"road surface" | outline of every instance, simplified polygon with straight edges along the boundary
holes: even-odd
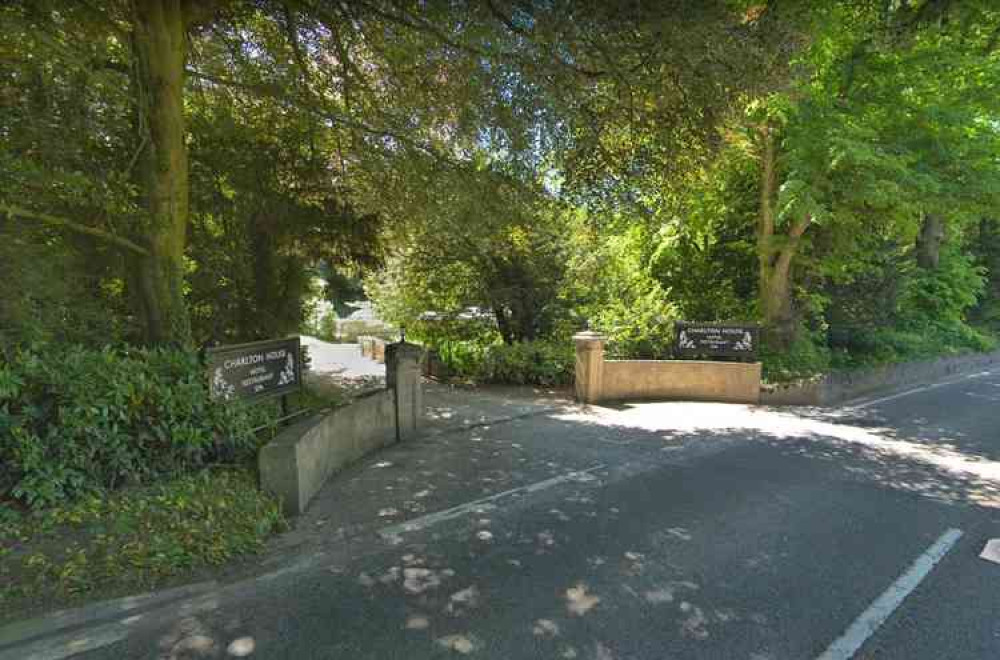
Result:
[[[173,607],[71,633],[49,657],[94,647],[76,657],[91,660],[142,658],[388,659],[448,658],[625,660],[702,659],[789,660],[871,658],[890,660],[977,660],[1000,657],[1000,566],[977,558],[984,542],[1000,533],[1000,374],[980,374],[954,383],[832,411],[776,409],[721,404],[657,403],[584,411],[570,407],[437,436],[380,454],[332,484],[330,518],[303,518],[313,540],[285,568]]]

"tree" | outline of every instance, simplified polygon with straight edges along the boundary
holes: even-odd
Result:
[[[68,80],[50,68],[53,58],[65,62],[75,55],[84,59],[69,66],[80,79],[103,78],[107,73],[126,78],[118,86],[131,90],[127,96],[102,85],[106,98],[84,99],[83,105],[67,98],[64,109],[83,114],[107,115],[116,126],[109,125],[107,132],[82,136],[113,144],[115,139],[134,148],[128,163],[108,163],[110,171],[60,173],[60,154],[43,154],[42,159],[32,146],[56,136],[44,126],[51,119],[44,110],[36,117],[26,117],[20,127],[25,131],[11,136],[26,149],[9,166],[28,175],[4,194],[1,209],[11,217],[34,220],[98,238],[121,251],[128,261],[127,280],[147,340],[154,343],[188,343],[191,329],[183,299],[183,262],[188,219],[188,164],[185,143],[183,88],[189,29],[204,17],[210,3],[189,3],[178,0],[138,0],[129,6],[111,2],[105,12],[53,3],[15,4],[4,9],[4,21],[17,27],[10,35],[17,54],[39,54],[39,65],[23,64],[22,68],[48,74],[49,81],[37,76],[31,81],[18,76],[8,80],[14,93],[45,93],[46,88],[65,86]],[[50,207],[64,207],[63,215],[14,203],[8,196],[29,186],[41,186],[52,177],[68,179],[69,193],[44,196]],[[93,200],[106,213],[113,209],[123,215],[114,221],[128,220],[119,231],[112,231],[78,219],[81,194],[113,193],[110,200]],[[105,191],[94,179],[104,176],[112,183]],[[137,197],[128,189],[133,181],[140,193]],[[74,136],[66,143],[79,145],[81,136]],[[126,138],[130,123],[135,132]],[[43,47],[33,52],[32,43]],[[133,122],[123,121],[130,113]]]
[[[831,224],[858,229],[875,219],[889,223],[904,235],[913,236],[922,224],[920,262],[931,268],[943,235],[942,218],[946,213],[956,219],[977,217],[996,191],[995,168],[989,156],[997,135],[984,124],[985,110],[979,99],[998,82],[995,73],[980,63],[984,40],[962,43],[965,37],[946,27],[917,23],[906,6],[885,15],[870,7],[846,5],[830,8],[820,14],[824,23],[802,61],[804,73],[789,89],[754,107],[760,113],[754,130],[760,170],[760,207],[758,233],[761,316],[779,345],[786,345],[794,335],[793,268],[811,226]],[[943,83],[943,71],[961,72],[959,84]],[[909,21],[905,40],[897,35],[901,21]],[[976,15],[980,21],[996,16]]]
[[[184,259],[189,219],[189,178],[184,106],[184,85],[188,48],[188,32],[216,7],[213,1],[194,3],[189,0],[137,0],[132,4],[130,41],[133,60],[135,97],[140,139],[137,174],[146,215],[136,231],[149,254],[131,258],[130,270],[131,282],[145,330],[145,339],[151,343],[189,343],[191,339],[189,318],[183,297]]]
[[[369,283],[368,292],[391,322],[404,325],[429,311],[455,315],[474,305],[492,313],[499,333],[506,343],[534,340],[548,334],[560,311],[558,297],[565,274],[566,249],[565,226],[557,204],[538,188],[493,170],[484,162],[477,171],[444,170],[438,173],[419,194],[397,211],[409,221],[390,232],[386,272]]]
[[[295,136],[311,152],[312,180],[335,180],[323,194],[309,188],[283,189],[288,180],[272,181],[270,201],[295,198],[293,206],[344,227],[372,222],[380,210],[375,178],[398,169],[394,162],[417,162],[401,156],[419,151],[427,162],[449,160],[452,147],[475,135],[481,125],[467,103],[466,82],[490,73],[472,53],[460,54],[447,34],[425,18],[411,19],[386,5],[331,6],[303,1],[262,4],[217,1],[153,0],[107,3],[100,8],[52,1],[10,3],[3,8],[4,38],[18,66],[4,83],[15,108],[20,97],[44,100],[55,90],[69,113],[81,117],[75,132],[54,126],[47,108],[34,112],[15,111],[5,120],[4,183],[0,203],[6,215],[93,237],[120,251],[128,266],[122,272],[144,340],[151,343],[187,343],[191,340],[186,257],[192,218],[188,116],[193,110],[237,94],[245,106],[266,106],[274,116],[297,115],[308,128]],[[256,296],[265,307],[289,300],[274,293],[275,248],[294,231],[312,235],[313,246],[330,238],[320,222],[282,225],[280,240],[259,221],[247,225],[256,231],[246,249],[254,251],[257,267]],[[81,167],[72,170],[56,145],[108,155],[103,163],[80,154]],[[460,13],[438,13],[451,32],[466,32]],[[88,88],[79,81],[99,82],[98,93],[70,95],[70,87]],[[31,188],[40,193],[28,204],[19,199]],[[313,247],[304,251],[313,259],[325,250]],[[340,243],[351,231],[331,232]],[[354,213],[360,203],[367,203],[371,211]],[[199,203],[210,196],[196,190]]]

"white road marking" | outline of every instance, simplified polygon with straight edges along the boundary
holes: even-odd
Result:
[[[384,528],[378,531],[379,536],[386,539],[399,536],[404,533],[422,530],[442,522],[475,512],[496,510],[496,501],[511,496],[524,493],[532,493],[547,489],[560,484],[575,481],[589,481],[595,479],[590,473],[604,468],[605,464],[599,464],[584,470],[571,472],[538,482],[499,493],[447,509]]]
[[[128,636],[128,628],[124,624],[114,623],[88,629],[74,633],[63,633],[55,637],[41,640],[27,646],[16,647],[8,651],[0,651],[0,660],[60,660],[105,647],[121,641]]]
[[[850,660],[865,642],[889,617],[954,546],[964,533],[960,530],[953,528],[943,533],[938,540],[916,559],[907,570],[874,601],[854,622],[841,637],[834,641],[817,660]]]
[[[70,610],[57,611],[31,620],[15,622],[0,628],[0,647],[12,646],[30,639],[54,634],[69,628],[113,618],[136,610],[147,609],[171,601],[197,596],[216,589],[218,585],[214,580],[161,591],[135,595],[102,602]]]
[[[881,403],[901,398],[925,391],[957,384],[964,381],[993,375],[994,371],[984,371],[965,376],[961,378],[918,387],[895,394],[882,397],[853,404],[849,403],[842,406],[847,409],[860,409]]]
[[[988,540],[979,556],[982,559],[995,563],[1000,564],[1000,539],[992,539]]]
[[[112,645],[126,639],[140,622],[161,620],[167,616],[182,618],[218,609],[220,603],[217,595],[211,594],[178,604],[174,603],[163,605],[160,609],[148,611],[123,618],[119,620],[78,630],[62,632],[54,636],[41,638],[23,645],[16,645],[0,651],[0,660],[62,660]],[[165,612],[169,609],[171,614]]]

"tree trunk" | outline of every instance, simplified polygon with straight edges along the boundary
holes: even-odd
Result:
[[[791,295],[791,269],[792,253],[783,252],[773,264],[769,265],[761,282],[761,287],[759,292],[764,323],[769,338],[778,348],[787,347],[795,338],[795,326]]]
[[[275,335],[275,324],[278,320],[279,295],[277,291],[278,277],[276,262],[277,258],[272,232],[265,217],[258,216],[250,218],[250,224],[248,228],[254,288],[254,303],[252,313],[263,317],[258,325],[266,335]]]
[[[185,143],[183,93],[187,40],[185,17],[181,0],[135,0],[133,4],[132,37],[138,117],[142,147],[138,162],[137,176],[147,215],[138,233],[140,241],[151,254],[138,260],[130,270],[138,313],[143,321],[145,340],[153,344],[190,344],[191,329],[183,294],[183,262],[188,222],[188,161]]]
[[[942,217],[931,212],[923,215],[921,229],[916,242],[916,254],[918,266],[924,269],[931,270],[938,268],[940,258],[940,250],[945,238],[945,225]]]
[[[764,125],[761,135],[761,163],[760,206],[758,222],[757,245],[759,268],[758,296],[765,333],[770,343],[779,348],[787,347],[794,339],[796,328],[792,298],[792,266],[801,236],[811,223],[811,217],[804,216],[792,224],[786,236],[779,242],[776,235],[776,206],[778,186],[777,151],[773,127]]]

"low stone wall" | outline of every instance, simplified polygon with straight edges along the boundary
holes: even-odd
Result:
[[[678,399],[746,403],[757,403],[759,399],[761,368],[759,363],[744,363],[700,361],[604,361],[602,400]]]
[[[575,386],[577,398],[586,403],[629,400],[675,399],[749,403],[759,403],[761,365],[730,362],[693,361],[646,361],[640,360],[608,361],[604,359],[604,336],[588,331],[575,336],[576,349]]]
[[[420,348],[409,344],[393,344],[388,347],[387,387],[360,397],[349,405],[299,423],[286,429],[261,449],[258,459],[262,488],[278,497],[287,515],[300,514],[330,476],[368,453],[415,436],[419,429],[423,411],[419,369]]]
[[[856,398],[909,385],[917,385],[940,380],[954,375],[992,368],[1000,368],[1000,351],[995,352],[934,359],[854,370],[833,372],[815,381],[803,382],[767,387],[761,392],[761,403],[772,405],[796,405],[825,406],[834,405]]]

